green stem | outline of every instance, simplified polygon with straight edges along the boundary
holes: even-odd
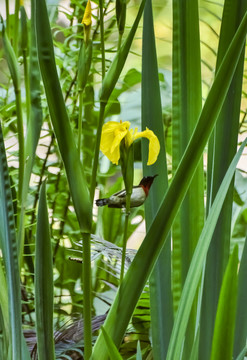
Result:
[[[83,91],[81,90],[79,90],[79,109],[78,126],[78,149],[79,157],[80,159],[81,149],[81,145],[82,129],[82,117],[83,101]]]
[[[15,52],[15,54],[17,54],[18,48],[19,29],[19,16],[20,2],[19,0],[15,0],[15,8],[14,21],[14,25],[13,42],[13,48]]]
[[[99,4],[100,18],[100,32],[101,50],[101,54],[102,60],[101,58],[102,68],[102,82],[105,76],[105,50],[104,33],[104,19],[103,4],[103,0],[99,0]]]
[[[22,190],[24,174],[24,137],[23,122],[22,107],[21,96],[21,92],[19,88],[17,88],[16,90],[15,88],[16,102],[17,121],[18,135],[19,155],[19,177],[18,192],[18,196],[19,206],[21,206],[22,194]]]
[[[86,233],[83,236],[83,303],[83,307],[84,329],[84,359],[89,360],[91,356],[92,350],[92,336],[91,313],[91,307],[92,303],[91,296],[91,255],[90,238],[90,234]]]
[[[125,222],[124,231],[123,242],[122,257],[121,264],[120,281],[120,285],[121,285],[124,275],[124,270],[126,253],[127,239],[128,231],[128,227],[130,211],[130,200],[131,194],[126,194],[126,201],[125,218]]]
[[[122,39],[122,35],[124,34],[119,34],[118,43],[118,53],[121,47]]]
[[[9,22],[10,24],[9,11],[9,0],[5,0],[6,14],[6,31],[9,38],[10,33],[9,35],[9,32],[10,25]]]
[[[98,164],[99,153],[100,147],[100,143],[102,130],[104,119],[104,115],[106,103],[102,102],[101,101],[100,106],[99,122],[98,126],[96,140],[94,156],[93,166],[91,184],[90,193],[91,201],[93,201],[94,197],[95,190],[96,186],[96,180]]]

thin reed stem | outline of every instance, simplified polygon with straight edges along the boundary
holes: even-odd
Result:
[[[9,15],[9,0],[5,0],[6,16],[6,31],[9,38],[10,33],[9,35],[9,29],[10,25],[9,24],[10,20]]]
[[[102,130],[104,119],[104,115],[106,103],[102,102],[100,104],[100,110],[98,127],[97,131],[95,149],[94,156],[92,173],[91,184],[90,193],[91,201],[93,201],[94,197],[95,190],[96,186],[96,180],[98,165],[99,152],[100,148],[100,143]]]
[[[23,52],[23,56],[24,74],[25,87],[26,95],[26,106],[27,124],[28,124],[30,116],[30,102],[31,104],[30,95],[30,88],[29,73],[29,69],[27,56],[27,52],[25,49]]]
[[[14,20],[14,24],[13,41],[13,48],[15,52],[16,56],[17,55],[18,49],[19,29],[19,16],[20,4],[20,0],[15,0],[15,7]]]
[[[91,356],[92,350],[92,335],[91,312],[92,303],[91,294],[91,253],[90,238],[90,234],[86,233],[83,236],[83,294],[83,307],[84,329],[84,359],[89,360]]]
[[[18,192],[18,196],[19,206],[21,206],[22,196],[22,190],[24,174],[24,138],[23,121],[22,106],[21,93],[20,88],[16,88],[18,89],[15,89],[16,101],[17,124],[18,132],[18,136],[19,156],[19,177]]]
[[[99,4],[100,18],[100,32],[101,50],[101,55],[102,73],[102,82],[105,76],[105,50],[104,33],[104,17],[103,4],[103,0],[99,0]]]
[[[81,158],[81,147],[82,129],[82,119],[83,101],[83,91],[79,91],[79,108],[78,125],[78,148],[79,158]]]
[[[121,262],[120,281],[120,285],[121,285],[124,275],[124,271],[126,254],[127,240],[128,233],[128,229],[130,210],[130,200],[131,194],[126,194],[126,201],[125,218],[124,233],[123,240],[122,257]]]

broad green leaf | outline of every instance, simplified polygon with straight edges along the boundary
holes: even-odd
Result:
[[[146,202],[145,203],[145,219],[148,230],[159,208],[162,198],[160,194],[165,193],[168,187],[168,176],[166,162],[166,152],[163,133],[164,133],[161,102],[160,89],[156,51],[152,7],[152,2],[147,0],[144,11],[143,34],[142,65],[142,130],[148,128],[154,132],[159,139],[161,150],[157,160],[152,166],[147,166],[148,152],[148,144],[145,138],[142,142],[143,174],[147,176],[158,174],[158,176],[155,180]],[[173,309],[171,287],[171,238],[169,234],[166,243],[153,270],[149,280],[150,288],[150,298],[151,328],[153,352],[155,359],[165,359],[173,323]]]
[[[130,318],[141,292],[165,242],[175,216],[184,197],[207,142],[215,124],[235,70],[244,44],[247,28],[247,14],[246,14],[235,36],[221,65],[204,105],[194,132],[169,188],[163,199],[160,207],[152,224],[125,277],[108,314],[104,327],[113,340],[117,346],[121,341]],[[102,360],[105,360],[107,355],[104,343],[101,335],[99,335],[94,348],[93,359],[98,359],[100,355]]]
[[[237,298],[238,280],[238,248],[239,247],[235,246],[234,250],[229,260],[224,276],[220,293],[215,322],[215,326],[214,331],[212,345],[211,360],[216,360],[221,359],[230,360],[232,359],[233,345],[234,339],[235,319]]]
[[[36,243],[35,252],[35,303],[36,323],[37,343],[38,357],[40,360],[51,359],[55,359],[54,345],[53,324],[53,270],[52,253],[50,233],[50,226],[48,216],[48,211],[46,201],[46,182],[43,182],[40,191],[37,225]]]

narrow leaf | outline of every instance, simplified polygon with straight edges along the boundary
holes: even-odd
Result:
[[[129,33],[128,36],[122,46],[119,50],[112,63],[104,79],[100,95],[100,100],[106,103],[115,87],[120,75],[130,50],[130,47],[134,38],[137,28],[141,18],[146,0],[142,0],[137,15]]]
[[[22,191],[22,198],[20,218],[19,220],[18,235],[19,253],[20,263],[22,262],[21,258],[23,253],[24,239],[24,234],[25,216],[26,202],[28,194],[29,188],[29,183],[36,153],[36,150],[39,139],[42,123],[41,91],[40,86],[40,74],[37,55],[36,38],[35,28],[34,23],[35,19],[34,18],[35,14],[34,9],[34,0],[31,0],[31,33],[30,56],[30,78],[27,80],[30,81],[30,99],[31,103],[30,116],[28,123],[25,145],[26,160],[25,167]]]
[[[44,85],[51,118],[61,154],[65,167],[68,180],[75,209],[82,232],[90,232],[91,228],[91,203],[86,183],[75,142],[68,116],[60,85],[56,68],[51,32],[45,0],[36,1],[35,2],[36,20],[35,18],[37,40],[38,54],[40,69]]]
[[[231,360],[232,356],[234,336],[235,321],[236,305],[237,298],[238,276],[238,248],[236,245],[231,256],[225,272],[221,289],[219,299],[217,311],[212,345],[211,360],[219,360],[217,359]]]
[[[109,356],[111,360],[122,360],[122,358],[118,351],[117,347],[116,346],[105,330],[103,326],[102,325],[101,330],[102,331],[108,350]]]
[[[146,227],[148,230],[158,210],[162,199],[160,195],[168,190],[168,175],[166,163],[166,152],[163,133],[164,134],[159,80],[155,41],[152,6],[152,2],[147,0],[144,11],[143,32],[142,69],[142,131],[147,127],[153,131],[159,139],[161,150],[157,160],[152,166],[147,166],[148,152],[147,142],[142,140],[143,171],[145,176],[159,174],[145,203],[145,215]],[[150,277],[150,303],[152,340],[154,359],[165,359],[168,346],[173,323],[173,309],[171,287],[171,238],[168,234],[168,238]]]
[[[0,205],[0,246],[2,250],[4,263],[6,274],[6,279],[8,292],[4,294],[8,300],[8,309],[9,321],[5,320],[5,325],[9,324],[10,346],[10,352],[12,355],[12,359],[21,360],[22,336],[21,307],[21,300],[20,277],[17,250],[17,244],[16,239],[14,213],[8,168],[1,125],[0,123]]]
[[[239,270],[239,279],[238,294],[237,301],[236,324],[235,331],[234,354],[234,359],[239,354],[246,344],[247,334],[247,316],[246,312],[247,296],[247,289],[246,285],[247,273],[247,237],[246,237],[244,246],[241,260]]]
[[[40,191],[37,225],[36,243],[35,252],[35,301],[36,323],[38,357],[40,360],[51,359],[55,359],[53,329],[53,272],[52,253],[50,233],[50,226],[48,218],[48,213],[46,201],[46,192],[45,190],[46,182],[43,182]]]

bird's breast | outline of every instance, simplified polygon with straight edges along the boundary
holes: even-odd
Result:
[[[143,204],[146,198],[146,195],[144,189],[141,187],[136,187],[135,189],[134,187],[131,196],[131,207],[135,207],[139,206]]]

